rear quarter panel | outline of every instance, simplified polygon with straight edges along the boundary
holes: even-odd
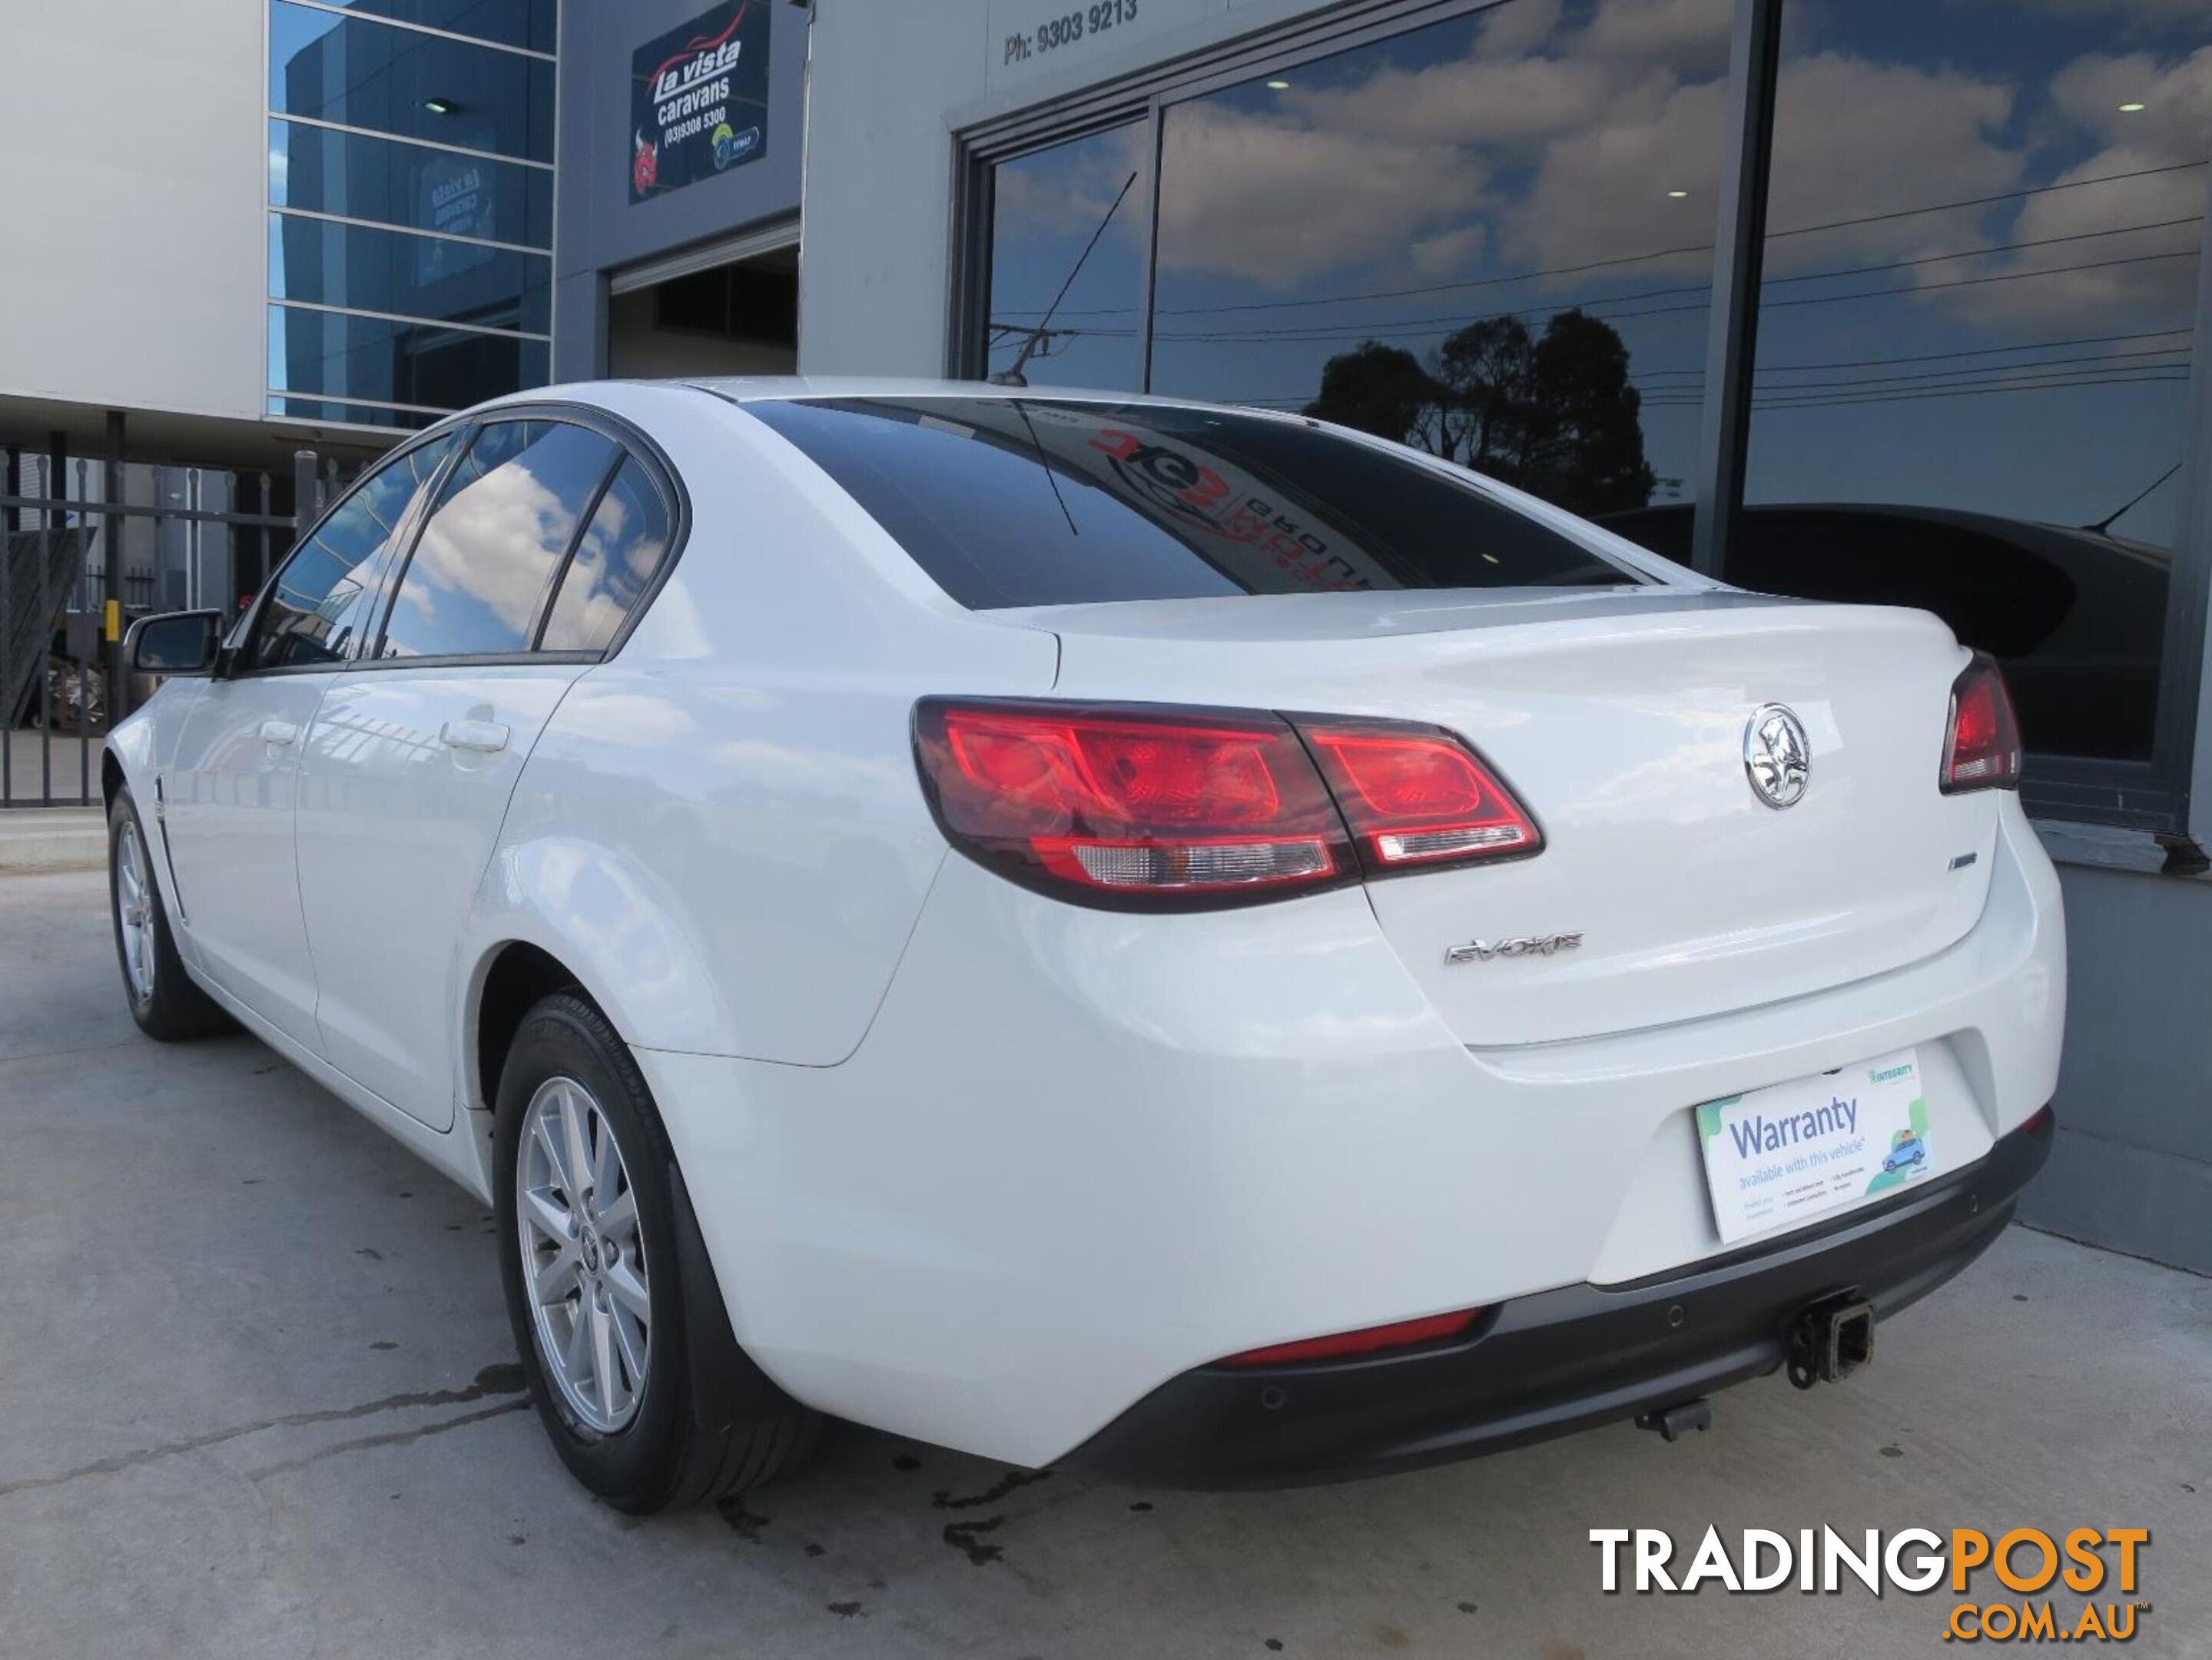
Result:
[[[722,399],[676,388],[617,387],[606,399],[659,441],[690,496],[690,536],[673,571],[618,656],[581,678],[549,724],[520,780],[479,900],[471,948],[479,963],[510,938],[538,943],[579,974],[632,1045],[817,1067],[843,1061],[866,1032],[947,848],[922,800],[910,750],[913,701],[930,692],[1034,693],[1048,690],[1057,666],[1052,635],[979,623],[925,580],[881,528],[781,439]]]

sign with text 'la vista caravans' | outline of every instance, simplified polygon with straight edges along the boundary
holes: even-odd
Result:
[[[760,159],[766,150],[771,0],[727,0],[689,22],[648,42],[633,52],[629,200],[635,204]]]

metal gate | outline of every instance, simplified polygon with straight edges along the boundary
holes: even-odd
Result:
[[[210,608],[234,617],[340,486],[337,464],[307,450],[295,453],[291,489],[295,512],[276,513],[276,485],[270,474],[70,458],[58,442],[41,454],[8,446],[0,505],[0,808],[100,805],[100,753],[106,732],[151,693],[153,684],[125,670],[121,640],[131,620],[160,611]]]

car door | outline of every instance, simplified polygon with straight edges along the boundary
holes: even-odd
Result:
[[[316,987],[295,867],[295,814],[302,742],[337,671],[356,648],[358,631],[370,618],[378,577],[430,478],[453,450],[455,436],[444,433],[414,444],[364,478],[332,508],[290,555],[255,607],[235,647],[193,703],[156,786],[184,927],[203,974],[293,1040],[319,1054]]]
[[[598,633],[591,591],[618,532],[637,529],[635,490],[640,481],[666,525],[666,497],[615,435],[575,418],[534,417],[485,423],[443,482],[392,592],[375,649],[332,678],[305,745],[299,823],[300,885],[319,991],[316,1018],[331,1062],[395,1106],[437,1129],[451,1127],[459,1073],[456,1019],[462,1000],[456,928],[489,862],[517,780],[537,739],[568,689],[601,654],[614,630]],[[635,546],[615,556],[628,568]]]

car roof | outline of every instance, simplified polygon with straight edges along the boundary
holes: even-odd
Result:
[[[1294,412],[1118,390],[1052,386],[1007,386],[979,380],[878,376],[792,375],[785,376],[694,376],[568,381],[505,394],[479,408],[520,403],[568,400],[589,404],[599,401],[598,394],[619,386],[709,393],[738,404],[811,398],[955,398],[975,399],[1075,402],[1194,409],[1234,410],[1237,413],[1305,423],[1307,418]]]

